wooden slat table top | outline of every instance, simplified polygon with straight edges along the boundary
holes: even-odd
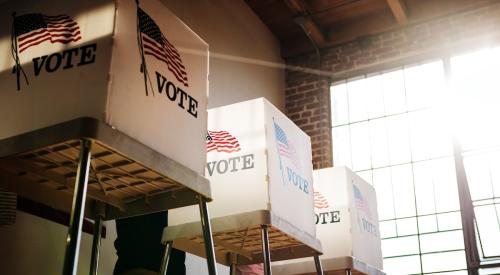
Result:
[[[269,241],[272,261],[278,261],[306,257],[311,257],[315,255],[321,254],[321,246],[320,241],[288,223],[283,222],[283,220],[266,210],[262,210],[245,213],[215,218],[211,220],[211,224],[213,235],[216,258],[219,264],[229,265],[233,262],[240,264],[246,264],[259,263],[263,262],[261,232],[261,225],[267,225],[268,229]],[[203,257],[205,256],[203,244],[203,238],[201,230],[201,224],[196,222],[181,225],[171,226],[164,229],[163,242],[172,241],[175,248]]]
[[[79,158],[81,139],[92,140],[91,163],[87,192],[87,198],[91,201],[98,201],[107,204],[105,219],[111,219],[159,211],[199,203],[199,195],[211,200],[210,186],[208,180],[189,169],[101,122],[92,118],[81,118],[5,139],[0,141],[0,185],[27,197],[65,211],[69,211],[68,205],[73,193],[73,189]]]

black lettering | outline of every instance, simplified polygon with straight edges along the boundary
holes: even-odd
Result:
[[[238,162],[241,158],[239,156],[237,157],[230,158],[229,161],[228,159],[230,166],[232,162],[232,168],[230,172],[235,172],[239,170],[236,167],[236,163],[238,159]]]
[[[186,98],[188,97],[187,93],[178,87],[177,89],[177,93],[180,93],[180,97],[178,105],[180,107],[183,109],[185,109],[184,106],[184,98],[188,99]]]
[[[45,55],[41,57],[39,57],[32,59],[34,66],[34,72],[35,76],[38,76],[48,56],[49,55]],[[39,61],[41,58],[41,62],[39,65]]]
[[[197,100],[190,96],[189,97],[189,103],[188,112],[196,118],[197,118],[197,114],[198,102]]]
[[[315,214],[315,224],[318,224],[319,220],[319,216],[316,212]]]
[[[165,83],[167,80],[166,78],[159,73],[155,71],[157,82],[158,90],[160,94],[161,94],[165,85]]]
[[[335,223],[340,222],[340,212],[338,211],[331,211],[330,213],[331,219],[331,223]]]
[[[327,212],[323,212],[325,213],[320,213],[320,217],[322,217],[322,221],[321,224],[325,224],[327,223],[326,220],[326,215],[329,213]]]
[[[45,67],[47,72],[53,72],[57,70],[60,66],[62,59],[62,55],[58,53],[54,53],[48,57],[46,64],[45,62]],[[51,66],[53,58],[54,57],[56,57],[56,61],[55,66]]]
[[[243,160],[243,165],[242,170],[244,170],[254,168],[254,156],[253,154],[250,154],[242,156]]]
[[[220,160],[217,165],[217,170],[219,174],[222,174],[227,172],[228,166],[228,162],[225,160]],[[225,164],[224,165],[223,169],[221,169],[221,163]]]
[[[76,49],[70,49],[63,51],[63,55],[62,53],[63,58],[66,58],[66,63],[63,68],[64,69],[66,69],[74,67],[72,61],[73,63],[73,56],[77,56],[79,51],[78,48],[74,48]]]
[[[81,53],[80,62],[76,65],[80,66],[90,64],[95,62],[95,53],[97,46],[98,45],[94,43],[89,45],[83,46],[80,48]]]
[[[167,96],[171,101],[175,101],[177,96],[177,91],[175,86],[170,80],[167,84],[166,91]],[[171,90],[173,93],[173,95],[171,95]]]
[[[212,177],[215,168],[216,162],[214,161],[207,163],[207,169],[210,177],[211,175]]]

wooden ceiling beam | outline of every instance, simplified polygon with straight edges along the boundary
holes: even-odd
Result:
[[[324,34],[318,26],[312,19],[307,8],[307,5],[301,0],[285,0],[287,5],[294,15],[296,23],[300,25],[306,33],[307,36],[315,43],[317,47],[322,47],[325,43],[326,40]]]
[[[390,9],[396,20],[399,25],[406,25],[408,22],[408,17],[406,12],[406,8],[404,3],[403,0],[386,0],[388,5],[389,5]]]

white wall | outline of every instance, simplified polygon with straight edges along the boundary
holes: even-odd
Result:
[[[210,54],[210,87],[209,108],[216,107],[259,97],[264,97],[284,112],[284,69],[269,66],[268,63],[280,64],[284,63],[280,55],[279,42],[246,4],[243,0],[161,0],[172,11],[203,39],[209,44]]]

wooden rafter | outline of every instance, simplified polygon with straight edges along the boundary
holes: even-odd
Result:
[[[317,47],[320,47],[324,45],[326,40],[324,35],[320,28],[317,25],[311,18],[308,13],[307,7],[303,0],[285,0],[287,5],[294,15],[298,18],[297,22],[304,30],[309,38],[313,40]]]
[[[405,5],[403,1],[404,0],[386,0],[391,10],[391,11],[399,25],[404,25],[408,23],[408,17],[406,11]]]

